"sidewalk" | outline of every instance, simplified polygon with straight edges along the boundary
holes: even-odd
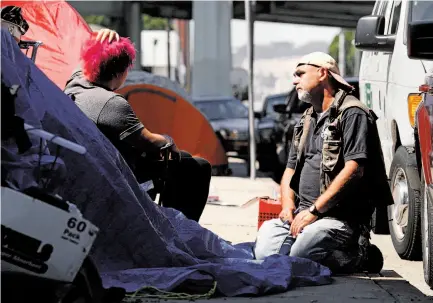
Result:
[[[363,274],[340,277],[335,277],[332,284],[323,286],[305,287],[296,288],[280,294],[258,297],[213,298],[208,300],[197,300],[194,302],[224,303],[228,302],[247,303],[265,303],[294,302],[298,303],[335,302],[373,302],[433,302],[433,297],[427,297],[392,270],[386,270],[386,267],[380,275],[367,275]],[[217,234],[223,238],[234,243],[254,241],[257,229],[258,204],[256,203],[246,208],[239,208],[245,202],[257,196],[272,196],[277,185],[269,178],[264,178],[259,176],[255,181],[245,177],[213,177],[211,183],[211,193],[219,196],[219,201],[208,203],[200,221],[201,225]],[[245,171],[239,164],[235,163],[235,175],[245,175]],[[186,302],[181,300],[163,300],[162,302],[172,303],[177,302]],[[140,302],[161,302],[155,299],[144,299]]]
[[[389,302],[433,302],[433,298],[427,297],[392,270],[384,269],[380,275],[367,275],[363,274],[341,277],[334,277],[334,284],[323,286],[298,288],[276,295],[253,298],[219,298],[211,299],[213,303],[228,302],[259,302],[263,303],[280,302],[309,302]],[[258,203],[246,208],[238,207],[255,196],[272,196],[276,184],[269,178],[257,178],[254,182],[248,178],[234,177],[213,177],[211,185],[219,196],[220,202],[212,202],[207,205],[200,223],[205,227],[219,235],[223,238],[234,243],[254,241],[257,229]],[[199,300],[196,302],[209,302],[209,300]]]

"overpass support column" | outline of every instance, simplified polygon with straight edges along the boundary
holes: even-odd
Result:
[[[228,96],[232,96],[232,91],[230,77],[232,67],[231,46],[231,35],[232,1],[193,1],[194,37],[194,48],[192,72],[192,96],[198,96],[209,95]]]
[[[125,2],[125,19],[127,23],[126,32],[127,30],[126,36],[130,38],[133,43],[134,43],[136,51],[136,58],[135,63],[133,69],[136,70],[141,70],[141,52],[142,48],[141,41],[141,33],[143,26],[141,5],[140,2]]]

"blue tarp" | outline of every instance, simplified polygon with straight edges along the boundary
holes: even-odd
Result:
[[[90,254],[102,275],[104,286],[124,287],[128,291],[134,291],[144,286],[152,286],[169,291],[186,284],[209,285],[216,279],[218,293],[225,296],[250,295],[260,295],[284,291],[291,287],[305,285],[320,285],[332,283],[329,269],[309,260],[275,255],[261,261],[253,259],[251,244],[232,245],[193,221],[187,219],[176,210],[159,207],[141,190],[132,173],[119,153],[97,128],[62,91],[43,74],[20,50],[7,31],[2,30],[1,60],[2,68],[2,80],[9,86],[17,83],[22,86],[16,101],[17,114],[28,123],[87,147],[87,155],[79,155],[64,149],[60,155],[68,170],[65,180],[59,189],[59,194],[77,205],[85,217],[99,227],[100,231]],[[2,141],[2,151],[12,151],[15,147],[13,143]],[[15,158],[18,165],[27,154]],[[37,146],[27,153],[39,151]]]

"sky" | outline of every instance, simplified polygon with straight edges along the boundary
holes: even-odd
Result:
[[[303,25],[266,22],[255,22],[255,31],[254,36],[255,44],[268,44],[274,42],[292,42],[296,47],[314,41],[320,41],[331,42],[334,37],[340,30],[340,28],[319,26]],[[247,40],[247,28],[244,20],[231,20],[232,49],[236,49],[246,44]]]
[[[254,41],[255,45],[267,45],[273,43],[284,42],[288,42],[294,45],[294,47],[299,47],[312,42],[323,42],[326,44],[330,44],[335,36],[342,30],[340,28],[319,26],[268,22],[264,22],[256,21],[254,27]],[[290,66],[289,61],[282,59],[278,62],[267,62],[261,65],[257,61],[256,68],[256,73],[262,67],[259,73],[265,76],[271,74],[274,76],[274,87],[268,87],[259,81],[261,79],[256,79],[256,100],[262,100],[264,95],[280,92],[285,83],[289,83],[285,73],[285,69],[281,66]],[[236,53],[239,48],[247,44],[247,25],[244,20],[231,19],[231,50],[232,54]],[[190,22],[192,53],[194,46],[194,21]]]
[[[322,41],[330,43],[334,37],[340,30],[339,28],[332,27],[304,25],[268,22],[260,22],[255,22],[254,35],[255,45],[264,45],[276,42],[292,42],[295,46],[299,46],[316,41]],[[244,20],[231,19],[231,34],[232,52],[234,52],[240,47],[246,45],[247,41],[247,28]],[[190,22],[191,38],[192,42],[194,38],[193,35],[194,21]]]

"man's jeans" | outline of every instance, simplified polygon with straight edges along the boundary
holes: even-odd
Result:
[[[358,244],[359,234],[357,233],[344,222],[331,218],[322,218],[305,227],[295,240],[290,234],[290,224],[284,223],[279,218],[265,221],[258,232],[254,250],[256,259],[263,259],[268,256],[275,254],[280,254],[305,258],[315,261],[329,267],[333,272],[353,272],[359,264],[362,257]]]

